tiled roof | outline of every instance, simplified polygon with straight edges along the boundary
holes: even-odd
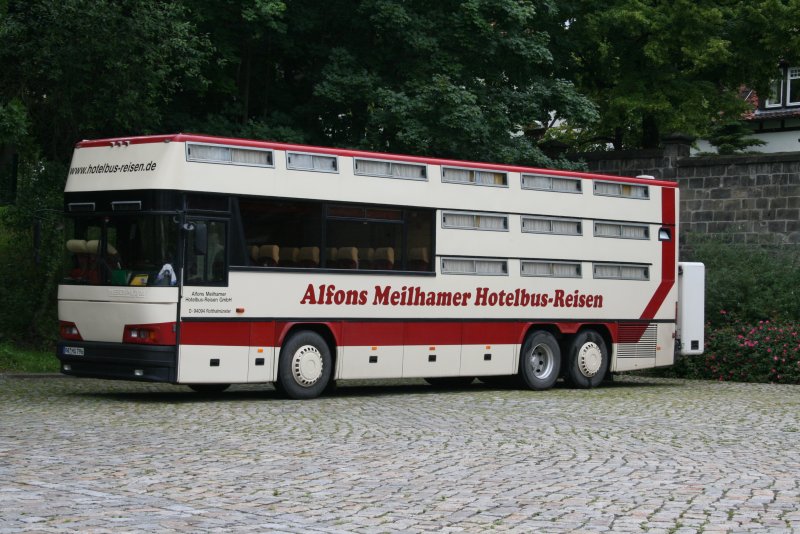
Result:
[[[784,107],[768,109],[757,109],[745,115],[744,120],[754,121],[771,119],[788,118],[800,118],[800,107],[788,108]]]
[[[800,106],[786,107],[778,107],[766,109],[759,109],[760,100],[755,91],[743,86],[739,91],[740,97],[751,105],[752,109],[748,110],[743,114],[742,119],[746,121],[758,121],[771,119],[775,119],[800,117]]]

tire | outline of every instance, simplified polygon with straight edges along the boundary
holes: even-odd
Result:
[[[519,364],[519,377],[523,385],[532,390],[544,390],[552,388],[558,379],[561,367],[561,352],[558,341],[551,333],[542,330],[533,332],[527,336],[523,344]]]
[[[579,388],[593,388],[599,386],[605,378],[609,364],[608,350],[602,336],[594,330],[584,330],[573,337],[571,341],[567,361],[567,368],[565,377],[572,386]]]
[[[326,341],[318,333],[311,331],[300,331],[291,335],[284,343],[280,352],[278,368],[278,376],[279,388],[289,397],[293,399],[309,399],[317,397],[323,393],[331,379],[332,371],[332,358],[330,349]]]
[[[189,388],[198,393],[205,394],[211,394],[220,393],[224,391],[230,387],[230,384],[188,384]]]
[[[437,377],[423,378],[427,383],[435,387],[451,387],[456,388],[469,386],[473,381],[475,377],[468,377],[456,376],[454,377]]]

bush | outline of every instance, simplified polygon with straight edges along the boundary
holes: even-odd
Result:
[[[64,242],[62,211],[63,185],[67,170],[62,166],[39,159],[35,165],[21,165],[16,204],[0,208],[0,278],[3,282],[0,287],[0,341],[10,341],[44,349],[52,346],[57,336],[57,288],[64,255]]]
[[[692,248],[684,254],[686,261],[700,261],[706,265],[706,334],[704,355],[679,358],[672,368],[656,370],[655,375],[687,378],[732,381],[787,383],[800,384],[800,254],[800,250],[770,248],[728,243],[719,239],[691,235]]]
[[[753,323],[736,318],[724,311],[716,313],[722,318],[723,324],[707,330],[705,351],[703,356],[682,358],[673,369],[674,376],[727,381],[787,383],[800,384],[800,330],[796,321],[760,321]]]
[[[744,321],[755,323],[765,320],[800,321],[800,248],[774,248],[728,243],[721,240],[690,235],[691,248],[684,254],[686,261],[700,261],[706,265],[706,316],[712,327],[727,325],[725,318],[719,311],[724,310],[730,315]]]

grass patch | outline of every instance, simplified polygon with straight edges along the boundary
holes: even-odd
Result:
[[[46,351],[20,348],[9,342],[2,342],[0,345],[0,373],[56,373],[60,371],[59,363],[54,351]]]

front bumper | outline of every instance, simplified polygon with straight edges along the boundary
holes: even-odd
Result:
[[[57,344],[56,355],[61,363],[61,372],[66,375],[82,377],[122,380],[177,383],[177,346],[154,346],[117,343],[77,341],[62,341]]]

